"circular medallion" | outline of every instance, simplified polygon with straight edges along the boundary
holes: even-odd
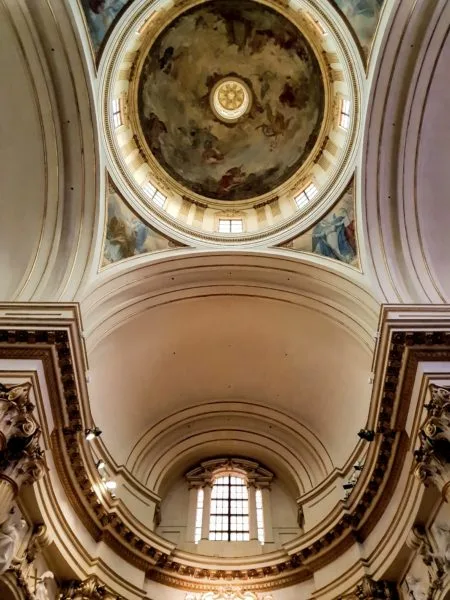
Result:
[[[251,93],[247,85],[241,80],[234,78],[227,78],[218,82],[214,87],[210,95],[211,106],[213,111],[216,116],[225,122],[232,122],[236,121],[245,115],[251,109]]]
[[[137,96],[137,116],[144,144],[165,172],[189,192],[211,199],[227,201],[253,199],[274,191],[300,170],[312,151],[320,133],[324,114],[325,94],[321,70],[315,54],[305,37],[291,21],[268,6],[249,0],[213,0],[201,4],[183,13],[167,26],[150,45],[138,75]]]

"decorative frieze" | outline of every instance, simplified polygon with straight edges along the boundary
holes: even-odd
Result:
[[[430,384],[431,400],[425,407],[427,411],[427,418],[418,433],[419,447],[414,453],[417,464],[415,471],[416,477],[426,485],[433,484],[440,490],[444,499],[450,502],[450,386],[439,386]]]

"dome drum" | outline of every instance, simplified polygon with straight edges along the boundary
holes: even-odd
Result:
[[[185,242],[195,238],[196,243],[257,243],[274,236],[278,239],[293,228],[305,230],[330,204],[332,187],[339,185],[352,157],[350,144],[358,129],[359,102],[355,76],[343,42],[326,18],[306,2],[291,8],[275,1],[211,2],[186,2],[151,12],[143,9],[115,43],[121,49],[105,60],[100,76],[111,175],[124,196],[143,217],[157,222],[161,229]],[[343,101],[351,108],[351,115],[345,123],[339,118]],[[310,186],[317,190],[304,203],[302,192]]]

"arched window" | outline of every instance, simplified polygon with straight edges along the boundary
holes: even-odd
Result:
[[[272,534],[270,499],[270,485],[274,474],[250,459],[236,458],[224,458],[205,461],[190,471],[185,476],[189,484],[189,507],[186,540],[198,544],[205,542],[248,542],[257,541],[261,544],[272,543]]]
[[[232,474],[216,477],[213,483],[211,497],[210,519],[209,530],[209,540],[218,541],[248,541],[250,538],[249,533],[249,505],[247,483],[245,478],[239,475]]]

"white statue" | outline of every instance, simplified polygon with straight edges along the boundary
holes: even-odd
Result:
[[[42,574],[38,580],[34,596],[35,596],[35,600],[50,600],[49,593],[47,587],[47,581],[54,579],[54,575],[52,571],[47,571]]]
[[[26,522],[22,519],[19,523],[15,522],[13,514],[11,514],[9,518],[0,527],[0,575],[4,574],[10,567],[16,553],[21,532]]]

